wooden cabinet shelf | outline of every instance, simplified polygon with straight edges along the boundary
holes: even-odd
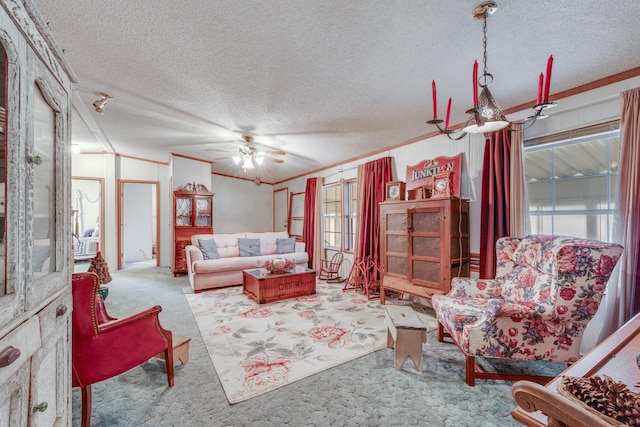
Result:
[[[468,277],[470,270],[469,243],[469,210],[468,201],[457,198],[402,201],[389,201],[380,204],[380,217],[382,288],[380,303],[384,304],[384,290],[391,290],[430,299],[433,294],[446,294],[450,289],[451,278],[457,276]]]
[[[213,194],[207,191],[205,186],[201,184],[195,185],[188,184],[189,189],[182,188],[174,192],[173,204],[174,220],[174,241],[173,248],[174,254],[172,258],[172,268],[174,276],[178,274],[187,273],[187,269],[185,247],[191,243],[191,236],[198,234],[213,234]]]

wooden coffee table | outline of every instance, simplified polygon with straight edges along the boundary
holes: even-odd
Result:
[[[311,295],[316,293],[316,271],[306,268],[304,271],[279,274],[273,274],[265,273],[264,269],[243,270],[243,292],[259,304],[267,303],[288,298]]]

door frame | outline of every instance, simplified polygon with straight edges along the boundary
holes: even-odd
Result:
[[[156,242],[156,267],[160,266],[160,255],[161,251],[160,236],[160,181],[134,180],[118,179],[117,182],[117,263],[117,270],[121,270],[123,267],[122,263],[124,238],[123,233],[124,199],[123,201],[124,195],[125,184],[129,183],[136,184],[155,184],[156,192],[155,204],[156,216],[156,228],[155,232]]]

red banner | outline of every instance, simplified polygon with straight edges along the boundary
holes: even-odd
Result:
[[[450,157],[441,156],[431,160],[425,160],[413,166],[407,166],[406,179],[406,190],[410,190],[422,187],[426,185],[431,185],[431,177],[435,174],[439,172],[442,166],[447,165],[453,172],[453,192],[455,196],[460,196],[460,178],[462,170],[462,152],[456,156]]]

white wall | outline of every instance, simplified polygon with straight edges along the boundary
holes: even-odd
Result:
[[[262,183],[258,185],[251,181],[211,174],[211,187],[214,194],[214,233],[231,233],[245,231],[258,232],[273,231],[273,186]]]

